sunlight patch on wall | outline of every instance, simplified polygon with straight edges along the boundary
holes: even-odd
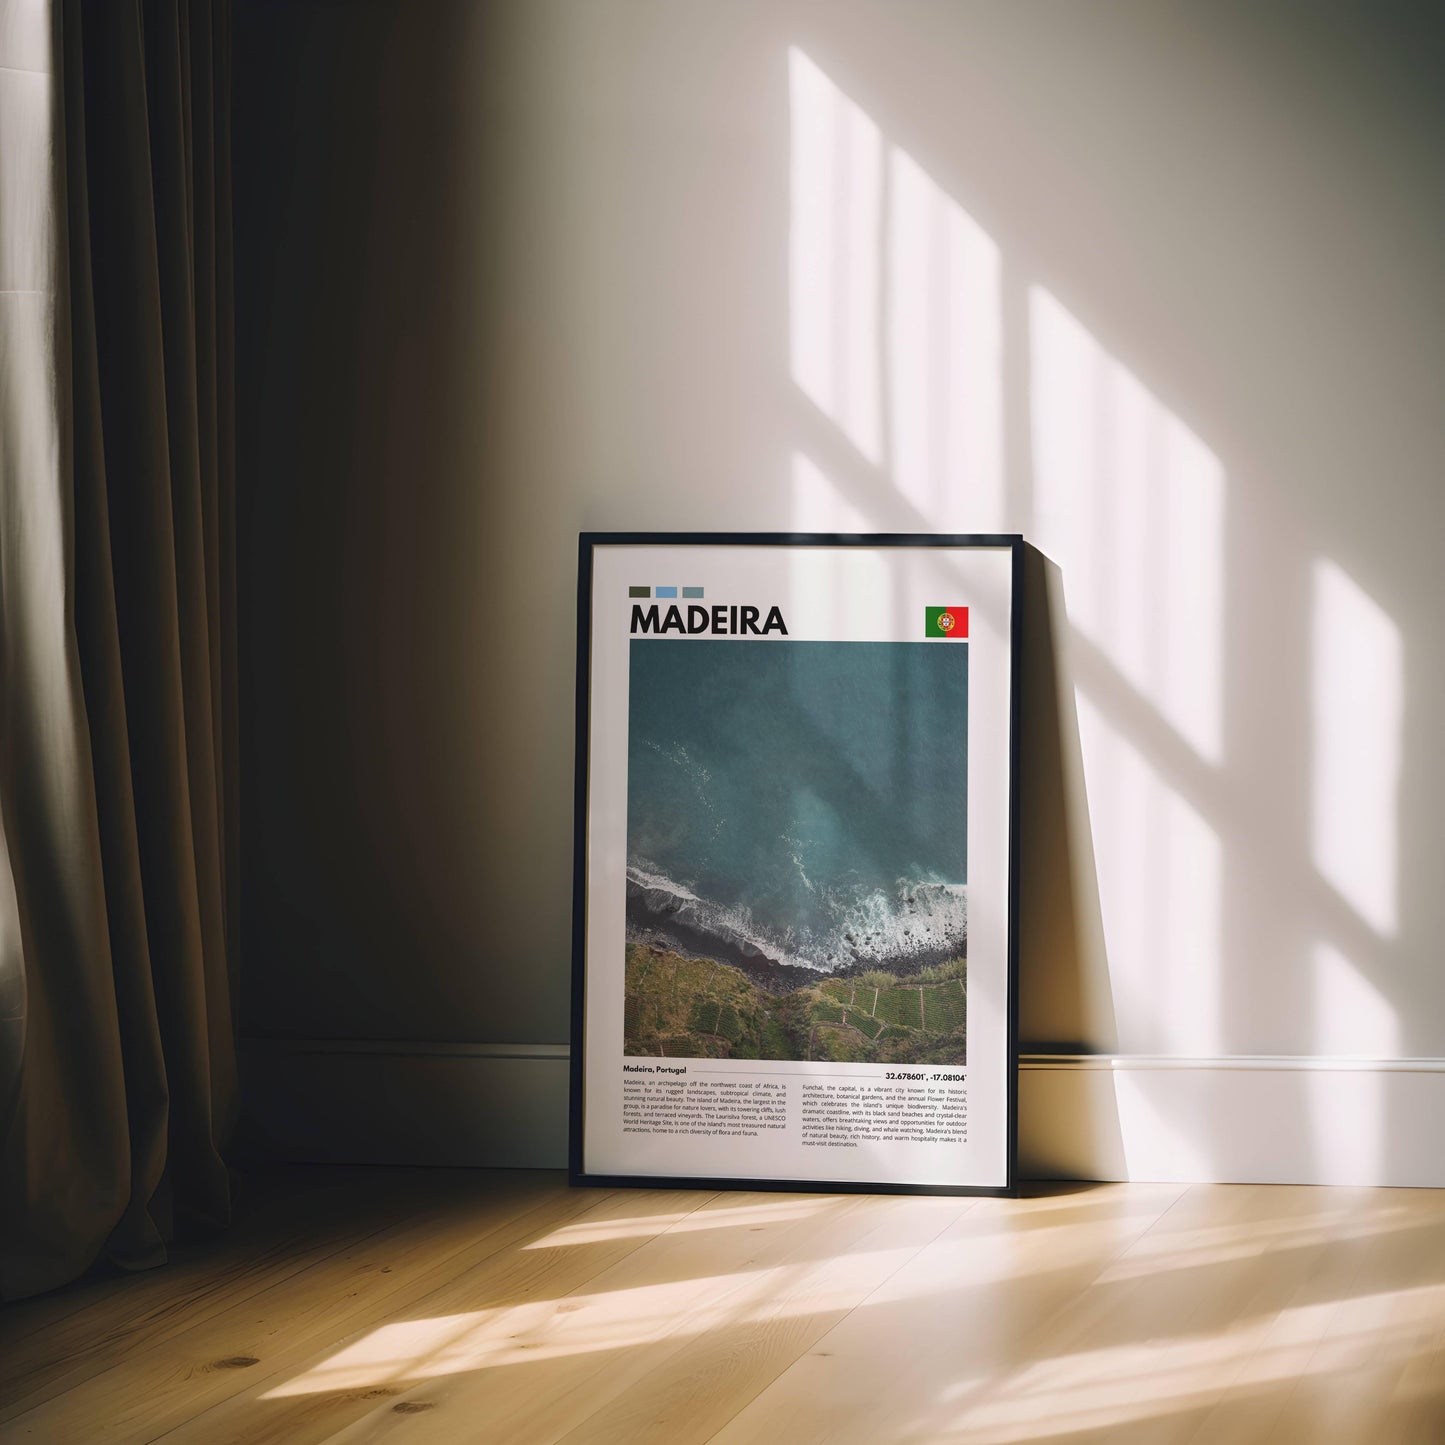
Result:
[[[1222,876],[1222,843],[1217,833],[1080,689],[1078,693],[1078,717],[1086,781],[1091,804],[1097,868],[1121,1048],[1135,1052],[1173,1052],[1198,1057],[1221,1051],[1220,1004]]]
[[[1399,1019],[1394,1007],[1348,958],[1331,944],[1321,942],[1315,946],[1312,959],[1314,1011],[1312,1053],[1317,1055],[1374,1058],[1396,1058],[1400,1043]]]
[[[828,552],[801,554],[789,571],[789,618],[800,621],[814,614],[821,602],[830,618],[840,618],[842,626],[861,636],[876,626],[892,626],[896,616],[893,600],[881,581],[870,587],[844,585]],[[840,492],[835,483],[805,453],[795,452],[792,459],[792,529],[797,532],[830,533],[870,533],[880,530],[880,519],[869,516]],[[881,579],[887,571],[880,558],[861,552],[850,563],[855,579],[870,573]],[[888,604],[880,610],[880,597]]]
[[[1309,1108],[1320,1183],[1376,1182],[1384,1179],[1387,1127],[1385,1079],[1377,1073],[1366,1072],[1342,1075],[1322,1073],[1309,1079]],[[1335,946],[1322,942],[1315,946],[1313,958],[1314,1029],[1312,1052],[1319,1055],[1354,1056],[1368,1059],[1396,1057],[1399,1047],[1399,1019],[1394,1007]]]
[[[791,363],[794,381],[872,463],[881,460],[879,333],[880,243],[883,147],[878,125],[796,47],[789,52],[791,127],[790,317]]]
[[[887,238],[887,351],[889,456],[894,483],[928,522],[942,530],[994,531],[1002,528],[1004,509],[1000,254],[996,243],[904,151],[890,151]]]
[[[801,452],[794,452],[791,473],[792,497],[791,516],[793,530],[801,532],[868,533],[878,529],[876,521],[841,493],[834,483],[810,457]]]
[[[1036,541],[1064,570],[1070,619],[1202,759],[1215,765],[1222,761],[1225,477],[1219,459],[1047,291],[1035,286],[1030,289],[1031,395]]]
[[[1312,854],[1317,869],[1376,932],[1390,937],[1398,928],[1398,802],[1403,750],[1404,666],[1401,632],[1384,610],[1334,562],[1321,558],[1313,568],[1312,669],[1313,673]]]
[[[791,135],[790,260],[790,350],[793,381],[910,506],[905,530],[1001,530],[1005,520],[1001,260],[997,244],[911,156],[897,147],[885,148],[879,126],[802,51],[789,52]]]

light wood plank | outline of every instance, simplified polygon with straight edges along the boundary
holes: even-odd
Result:
[[[393,1404],[380,1406],[333,1440],[351,1442],[389,1439],[400,1431],[412,1442],[457,1439],[483,1420],[489,1445],[534,1445],[559,1438],[699,1335],[726,1322],[730,1305],[742,1297],[766,1295],[779,1267],[809,1251],[843,1250],[872,1227],[875,1202],[862,1197],[725,1194],[711,1202],[578,1290],[475,1320],[450,1343],[449,1351],[414,1368],[424,1379]],[[926,1200],[913,1225],[933,1234],[963,1207],[958,1201]]]
[[[689,1445],[811,1441],[967,1445],[1287,1445],[1367,1441],[1417,1445],[1445,1440],[1445,1192],[1234,1186],[1064,1186],[1021,1201],[657,1191],[572,1191],[556,1175],[492,1178],[428,1171],[349,1171],[339,1192],[325,1171],[276,1199],[219,1245],[144,1277],[91,1282],[70,1302],[0,1312],[0,1374],[19,1364],[27,1398],[11,1401],[4,1439],[321,1445],[397,1439],[411,1445],[482,1438],[497,1445]]]
[[[1068,1431],[1124,1441],[1176,1442],[1196,1439],[1217,1403],[1227,1402],[1232,1418],[1222,1416],[1223,1440],[1250,1439],[1267,1404],[1270,1371],[1302,1342],[1296,1336],[1307,1321],[1290,1307],[1321,1273],[1347,1278],[1327,1253],[1327,1241],[1339,1238],[1352,1211],[1349,1191],[1234,1186],[1191,1190],[1173,1209],[1022,1345],[1019,1361],[1000,1370],[977,1400],[962,1397],[933,1421],[937,1437],[954,1441],[1022,1439]],[[1284,1328],[1270,1353],[1269,1329],[1275,1320]]]
[[[0,1313],[0,1422],[97,1374],[131,1352],[152,1347],[389,1226],[410,1207],[433,1208],[448,1198],[464,1202],[483,1189],[539,1188],[554,1177],[537,1170],[523,1176],[506,1171],[437,1171],[423,1183],[409,1171],[294,1169],[257,1182],[235,1228],[210,1244],[179,1249],[170,1264],[141,1274],[92,1278],[67,1289],[5,1307]]]
[[[150,1440],[246,1387],[248,1371],[272,1359],[309,1351],[354,1329],[359,1311],[395,1293],[413,1273],[448,1267],[460,1255],[482,1254],[498,1246],[492,1231],[502,1230],[502,1244],[511,1242],[506,1230],[519,1226],[515,1194],[508,1190],[460,1208],[425,1210],[216,1315],[138,1355],[127,1357],[68,1391],[13,1416],[10,1429],[31,1431],[37,1438],[106,1441]],[[538,1198],[544,1228],[585,1208],[592,1197],[550,1191]],[[610,1195],[593,1206],[606,1209]]]
[[[1312,1442],[1439,1441],[1445,1437],[1437,1428],[1445,1415],[1445,1370],[1440,1369],[1445,1325],[1445,1220],[1439,1191],[1381,1190],[1365,1210],[1361,1228],[1334,1246],[1351,1268],[1346,1287],[1327,1294],[1315,1288],[1308,1301],[1319,1322],[1315,1348],[1279,1386],[1283,1406],[1267,1440]]]
[[[412,1351],[424,1361],[463,1330],[473,1314],[523,1309],[533,1302],[576,1289],[698,1209],[713,1196],[704,1192],[631,1191],[562,1190],[547,1206],[506,1228],[477,1263],[452,1259],[414,1275],[408,1287],[366,1318],[349,1316],[353,1329],[332,1332],[325,1348],[317,1349],[314,1336],[294,1336],[289,1350],[273,1355],[264,1374],[244,1382],[245,1388],[217,1406],[198,1413],[165,1435],[168,1445],[282,1441],[292,1444],[324,1439],[380,1401],[389,1401],[404,1394]]]
[[[964,1211],[931,1201],[874,1200],[851,1222],[868,1230],[851,1243],[821,1231],[802,1249],[760,1278],[756,1286],[727,1301],[726,1316],[698,1329],[688,1322],[688,1343],[595,1411],[563,1438],[572,1445],[682,1445],[711,1440],[745,1402],[754,1397]]]
[[[857,1442],[929,1438],[930,1417],[946,1416],[956,1401],[991,1388],[991,1380],[1025,1348],[1030,1335],[1156,1222],[1182,1192],[1178,1186],[1115,1186],[1068,1196],[1019,1201],[983,1201],[916,1256],[732,1419],[713,1439],[735,1445],[761,1440]]]

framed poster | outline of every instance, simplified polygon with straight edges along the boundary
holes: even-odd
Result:
[[[1016,772],[1021,539],[1014,536],[583,534],[579,570],[571,1171],[573,1183],[1010,1194],[1016,1159]]]

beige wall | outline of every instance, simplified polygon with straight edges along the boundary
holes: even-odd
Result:
[[[1073,626],[1060,630],[1065,758],[1035,765],[1072,786],[1072,873],[1037,877],[1024,962],[1024,1037],[1146,1054],[1445,1056],[1445,889],[1441,889],[1445,473],[1439,9],[1373,4],[515,2],[472,6],[238,6],[237,105],[246,750],[244,1018],[252,1034],[541,1043],[566,1039],[568,1001],[574,557],[578,529],[1021,530],[1057,563]],[[1069,882],[1081,917],[1049,918]]]

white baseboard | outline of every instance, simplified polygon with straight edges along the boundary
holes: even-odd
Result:
[[[1288,1057],[1179,1058],[1029,1055],[1020,1060],[1020,1173],[1025,1177],[1193,1182],[1284,1183],[1445,1187],[1445,1157],[1440,1122],[1445,1116],[1445,1060]]]
[[[1025,1178],[1378,1185],[1445,1187],[1445,1156],[1439,1121],[1445,1118],[1445,1059],[1207,1058],[1025,1054],[1019,1063],[1020,1175]],[[352,1041],[254,1040],[243,1044],[242,1063],[247,1136],[266,1156],[294,1161],[512,1167],[564,1167],[567,1159],[568,1050],[565,1045],[503,1045]]]

